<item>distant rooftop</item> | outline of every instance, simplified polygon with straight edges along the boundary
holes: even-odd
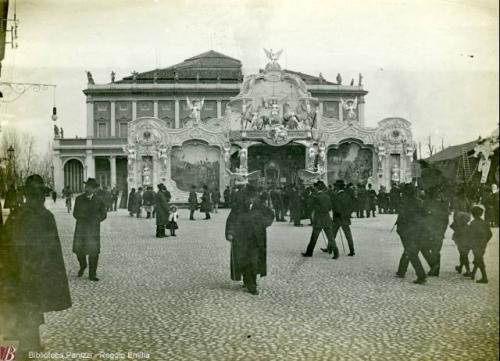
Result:
[[[161,83],[190,83],[194,82],[205,83],[237,83],[242,81],[243,77],[241,69],[241,61],[215,51],[211,50],[184,60],[184,62],[161,69],[157,69],[136,74],[136,81],[133,75],[128,76],[115,83],[150,83],[154,82]]]
[[[463,151],[465,151],[468,153],[474,150],[474,149],[477,144],[477,140],[473,141],[448,147],[428,158],[424,160],[431,163],[439,162],[452,159],[455,159],[461,156]]]

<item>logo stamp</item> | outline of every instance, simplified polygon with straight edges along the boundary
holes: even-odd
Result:
[[[15,361],[16,359],[16,350],[15,346],[11,345],[0,345],[0,361]]]

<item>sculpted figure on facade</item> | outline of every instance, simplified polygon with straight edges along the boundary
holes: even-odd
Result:
[[[318,145],[318,172],[320,173],[324,173],[326,170],[326,164],[327,160],[326,153],[326,146],[325,142],[321,141]]]
[[[491,156],[493,156],[495,148],[492,145],[490,139],[485,139],[483,140],[479,140],[478,143],[474,149],[473,157],[479,157],[478,170],[481,174],[481,183],[486,183],[489,172],[491,165]]]
[[[346,112],[346,120],[351,124],[355,121],[357,120],[357,116],[356,112],[357,108],[357,96],[353,99],[345,100],[341,98],[341,104],[343,108]]]
[[[396,164],[394,164],[391,171],[391,181],[396,182],[394,183],[399,183],[400,181],[400,167]]]
[[[203,106],[204,102],[204,98],[200,101],[199,99],[195,99],[191,102],[189,98],[190,97],[186,97],[186,101],[189,109],[190,111],[190,117],[194,124],[197,125],[201,122],[201,110]]]
[[[128,144],[124,149],[127,154],[128,164],[129,168],[133,166],[133,163],[136,159],[136,150],[135,145],[131,144]]]
[[[152,184],[151,179],[151,170],[147,164],[143,166],[142,175],[143,185],[150,185]]]
[[[222,146],[224,153],[224,157],[225,167],[228,168],[229,168],[230,164],[230,157],[231,143],[227,142],[224,142]]]
[[[168,153],[168,148],[165,144],[161,143],[158,147],[158,158],[162,164],[165,169],[167,167]]]
[[[268,50],[267,49],[263,49],[267,57],[272,63],[276,63],[279,59],[279,58],[284,50],[282,49],[274,53],[272,49]]]
[[[240,163],[239,172],[242,173],[246,173],[248,170],[248,150],[246,145],[245,145],[240,149],[239,154]]]
[[[311,171],[314,171],[315,169],[315,165],[317,152],[313,144],[312,143],[309,147],[308,145],[308,154],[307,169]]]

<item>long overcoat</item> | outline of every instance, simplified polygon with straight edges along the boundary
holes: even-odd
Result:
[[[55,220],[51,212],[46,209],[42,204],[35,204],[27,203],[10,215],[5,225],[4,232],[0,235],[1,253],[2,258],[0,262],[4,269],[0,269],[0,275],[2,288],[0,297],[2,302],[12,302],[14,308],[34,310],[39,313],[64,310],[72,306],[68,282],[59,238]]]
[[[332,219],[330,215],[330,211],[332,207],[331,201],[329,196],[326,191],[321,191],[312,196],[312,206],[313,212],[312,223],[313,227],[318,228],[332,228]]]
[[[336,225],[351,225],[351,214],[355,205],[354,201],[348,192],[344,190],[340,190],[334,195],[332,204],[333,218],[333,223]]]
[[[168,198],[166,192],[167,191],[158,191],[156,194],[156,224],[159,225],[167,225],[169,216],[169,206],[168,202],[170,199],[169,195]]]
[[[196,211],[198,208],[198,200],[196,192],[193,191],[189,193],[189,199],[188,197],[189,207],[190,211]]]
[[[200,212],[205,213],[207,213],[211,211],[212,209],[210,193],[208,191],[204,191],[201,198],[200,211]]]
[[[251,210],[243,206],[235,206],[231,211],[226,222],[226,239],[230,233],[233,237],[231,244],[230,266],[231,274],[231,279],[235,281],[240,281],[244,273],[257,274],[263,277],[267,275],[267,243],[266,228],[271,225],[274,218],[274,213],[266,206],[259,201]]]
[[[94,255],[100,253],[100,224],[107,216],[106,204],[98,197],[94,195],[90,200],[85,193],[76,198],[73,215],[76,220],[76,224],[73,242],[73,252],[77,254]]]

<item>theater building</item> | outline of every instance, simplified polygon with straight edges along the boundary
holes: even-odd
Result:
[[[401,118],[388,118],[365,125],[365,99],[368,93],[362,86],[362,76],[344,85],[339,74],[335,82],[324,79],[322,75],[314,76],[280,68],[278,52],[266,51],[270,62],[257,74],[243,75],[241,61],[211,50],[167,68],[138,73],[115,81],[113,73],[109,83],[96,84],[88,72],[88,86],[84,91],[87,107],[87,134],[85,138],[63,139],[56,135],[54,142],[54,180],[57,191],[68,185],[76,192],[82,191],[84,178],[95,177],[102,186],[117,187],[126,194],[131,188],[164,183],[172,194],[174,202],[185,202],[192,184],[200,189],[202,185],[220,189],[239,181],[248,181],[263,186],[290,184],[298,182],[308,183],[320,179],[332,184],[338,179],[357,184],[371,183],[376,189],[382,185],[390,189],[391,183],[411,182],[411,163],[414,150],[410,122]]]

